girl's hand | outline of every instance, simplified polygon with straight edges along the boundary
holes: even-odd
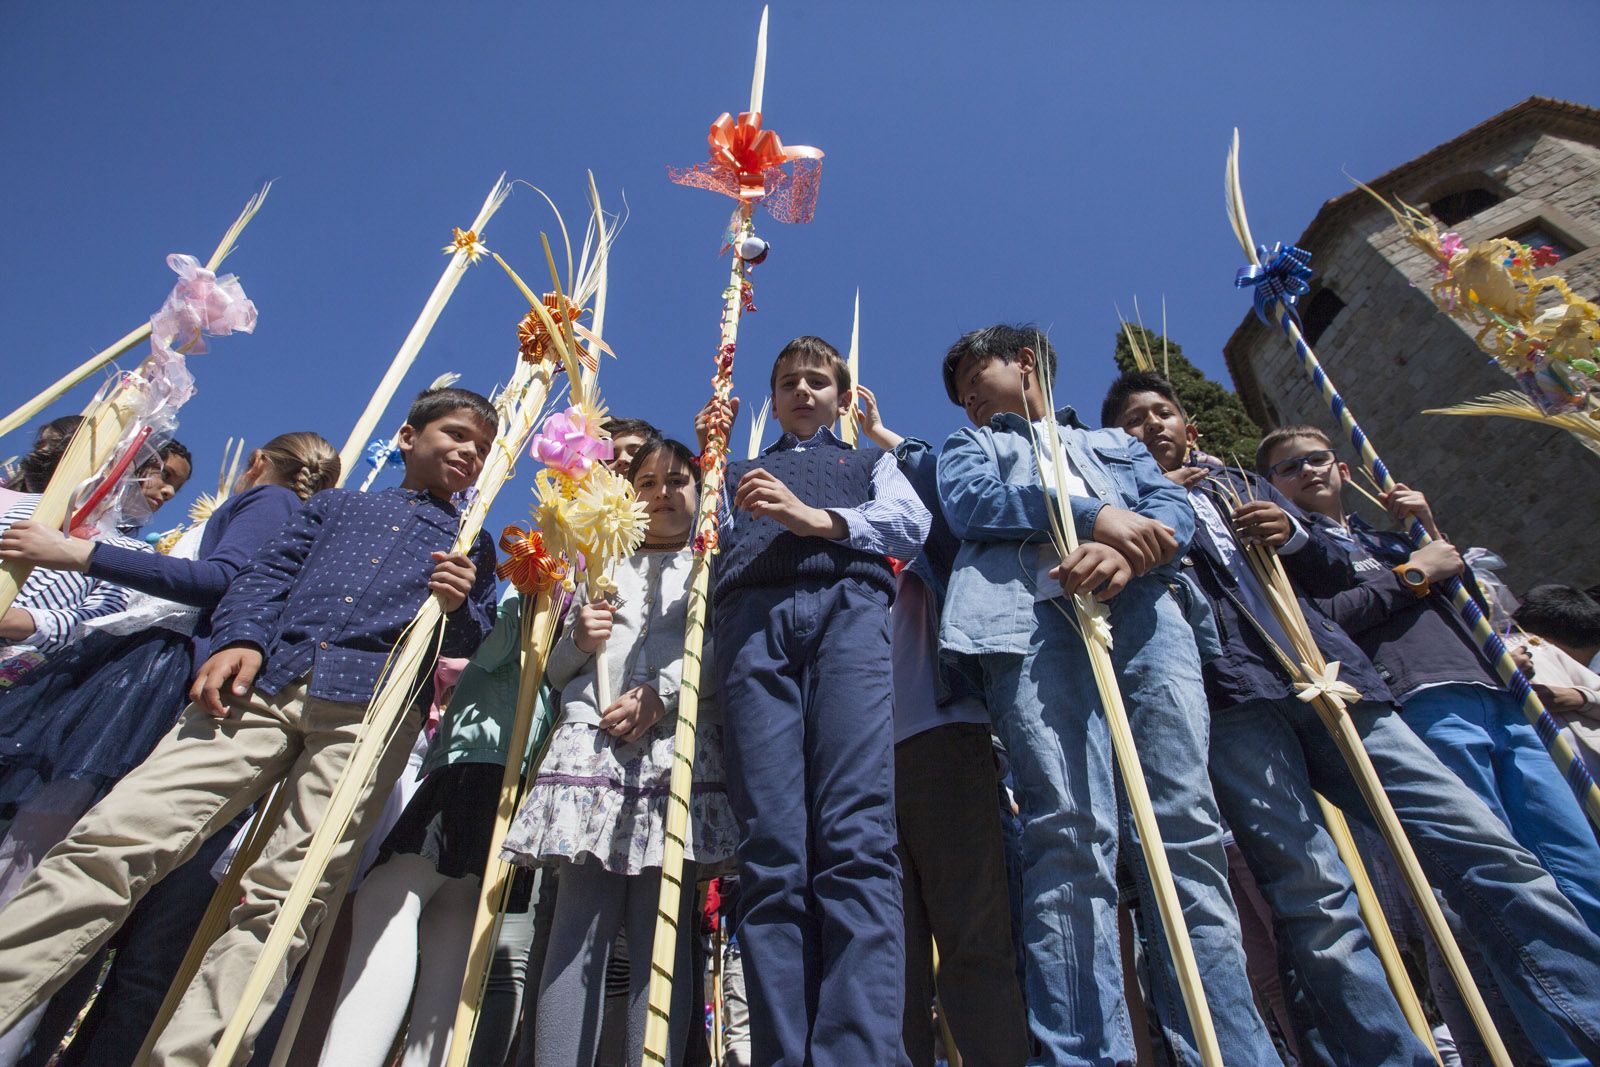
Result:
[[[86,571],[94,545],[92,541],[69,537],[49,526],[28,520],[21,520],[0,535],[0,558],[17,561],[49,569],[63,571]]]
[[[1093,594],[1095,600],[1103,603],[1111,600],[1124,589],[1133,576],[1133,570],[1128,560],[1116,549],[1097,542],[1086,542],[1075,549],[1049,574],[1061,584],[1064,592],[1069,596],[1080,592]]]
[[[863,385],[857,384],[854,390],[854,397],[859,413],[859,424],[863,435],[885,450],[893,449],[905,439],[884,425],[879,406],[873,391]]]
[[[659,694],[652,686],[642,685],[629,690],[605,709],[599,723],[600,727],[625,744],[637,741],[665,715],[665,707]]]
[[[431,557],[435,564],[429,583],[429,589],[438,595],[446,611],[454,611],[462,606],[470,594],[476,578],[476,567],[468,556],[462,553],[449,554],[442,552],[433,552]]]
[[[574,623],[574,643],[579,650],[588,654],[594,654],[609,638],[612,632],[614,607],[603,600],[597,600],[581,607]]]

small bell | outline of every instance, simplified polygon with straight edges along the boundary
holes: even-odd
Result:
[[[768,242],[758,236],[751,234],[740,240],[737,246],[736,252],[740,259],[752,265],[759,264],[766,258],[769,250]]]

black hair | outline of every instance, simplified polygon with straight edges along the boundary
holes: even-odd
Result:
[[[1532,633],[1565,645],[1582,647],[1600,644],[1600,605],[1586,593],[1574,587],[1556,584],[1543,584],[1526,592],[1513,617],[1520,626]]]
[[[168,440],[159,446],[157,450],[159,456],[163,461],[172,456],[176,456],[186,461],[193,467],[193,458],[189,449],[175,438]]]
[[[780,351],[774,361],[769,380],[769,391],[775,394],[779,370],[786,360],[792,359],[804,365],[821,365],[827,368],[832,375],[841,398],[853,386],[848,364],[835,347],[822,338],[811,335],[801,335],[788,342]]]
[[[69,443],[83,420],[83,415],[67,415],[40,426],[33,447],[18,463],[18,478],[23,491],[33,493],[44,492]]]
[[[630,483],[648,458],[664,450],[670,458],[682,463],[690,470],[697,487],[702,483],[702,469],[695,454],[683,443],[674,439],[658,436],[646,440],[632,458],[628,474]]]
[[[942,371],[947,394],[952,403],[961,406],[956,374],[961,362],[970,356],[984,363],[997,359],[1005,363],[1015,362],[1023,348],[1030,349],[1053,380],[1056,368],[1056,355],[1052,345],[1042,330],[1034,323],[1006,324],[1002,323],[963,334],[949,349],[943,358]]]
[[[470,390],[452,387],[425,390],[419,394],[411,406],[406,419],[407,424],[419,432],[432,422],[464,409],[481,423],[491,428],[498,428],[498,414],[489,400],[480,394]]]
[[[1268,473],[1269,461],[1275,450],[1285,442],[1300,438],[1307,438],[1320,441],[1325,449],[1335,450],[1334,442],[1326,432],[1314,426],[1302,424],[1280,427],[1269,432],[1259,443],[1255,456],[1255,464],[1257,472],[1265,477]]]
[[[601,427],[614,439],[620,436],[639,436],[647,442],[660,439],[662,435],[660,430],[646,420],[622,417],[609,417],[602,422]]]
[[[1101,421],[1103,427],[1120,427],[1120,419],[1130,397],[1140,392],[1151,392],[1161,396],[1176,407],[1180,414],[1187,415],[1172,383],[1165,377],[1154,372],[1134,370],[1122,373],[1112,383],[1102,404]]]

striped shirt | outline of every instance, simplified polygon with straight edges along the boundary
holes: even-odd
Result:
[[[84,621],[122,611],[128,604],[128,589],[80,572],[33,568],[12,605],[25,611],[33,618],[34,633],[22,642],[0,646],[0,661],[35,653],[46,656],[67,646],[76,627]],[[40,499],[40,494],[24,494],[0,518],[0,533],[18,522],[32,517]],[[104,543],[142,552],[154,551],[148,545],[124,536],[112,535],[97,540]]]

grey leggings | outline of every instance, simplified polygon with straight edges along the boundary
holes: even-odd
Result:
[[[561,861],[556,909],[541,981],[535,1027],[536,1062],[543,1064],[593,1064],[601,1031],[605,967],[616,933],[625,926],[631,958],[626,1063],[641,1064],[650,970],[648,962],[653,943],[660,881],[658,868],[633,877],[608,872],[592,859],[580,864]],[[669,1064],[676,1067],[681,1058],[696,975],[690,974],[690,939],[696,936],[693,887],[696,883],[694,864],[685,863],[683,904],[680,915],[670,1023]]]

